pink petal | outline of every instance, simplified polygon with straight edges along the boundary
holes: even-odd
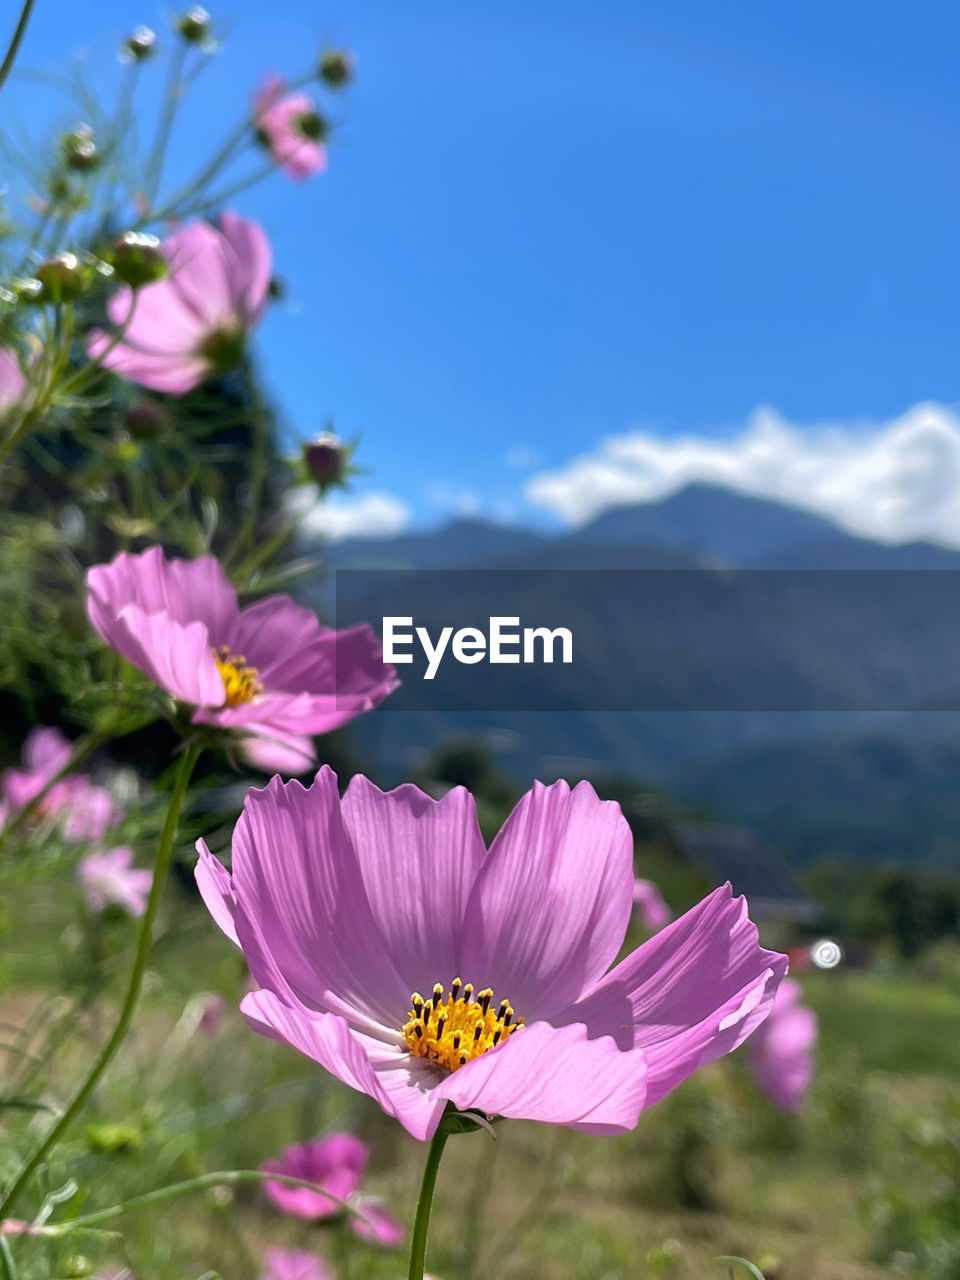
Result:
[[[23,750],[23,761],[28,771],[43,773],[47,778],[58,772],[69,760],[73,748],[71,743],[60,730],[54,727],[37,726],[31,729],[25,740]]]
[[[129,288],[120,289],[110,299],[107,309],[111,322],[118,327],[126,325],[121,346],[134,348],[146,354],[173,355],[181,358],[194,356],[208,329],[201,319],[186,305],[170,279],[164,279],[143,287],[136,292],[132,315],[130,311],[133,294]]]
[[[504,1045],[488,1051],[451,1074],[438,1085],[434,1093],[453,1101],[460,1110],[475,1109],[488,1114],[577,1127],[588,1126],[595,1132],[625,1132],[634,1128],[646,1098],[645,1063],[642,1050],[621,1050],[611,1037],[589,1038],[585,1027],[572,1025],[560,1029],[542,1021],[520,1028]]]
[[[146,614],[139,606],[130,604],[124,608],[117,619],[111,641],[114,648],[151,678],[155,683],[178,699],[192,705],[219,705],[225,700],[223,681],[211,654],[210,638],[204,623],[196,622],[183,626],[171,620],[167,614]]]
[[[342,820],[335,773],[325,766],[309,789],[275,777],[265,789],[249,791],[233,837],[232,884],[238,906],[237,930],[255,980],[262,986],[271,986],[273,968],[279,971],[290,988],[320,1008],[352,1009],[391,1030],[402,1025],[410,1002],[407,984],[399,977],[372,916],[357,859]]]
[[[354,1207],[364,1216],[360,1217],[352,1216],[349,1220],[349,1227],[357,1237],[385,1248],[399,1247],[404,1238],[404,1226],[386,1208],[381,1202],[364,1197],[356,1201]]]
[[[229,643],[239,612],[236,593],[215,557],[205,556],[192,560],[166,559],[161,548],[153,547],[141,554],[119,553],[109,564],[93,567],[87,574],[88,590],[106,613],[118,614],[126,604],[136,604],[149,614],[165,612],[175,621],[184,624],[199,620],[207,626],[213,644]]]
[[[369,1155],[367,1146],[351,1134],[334,1133],[319,1141],[294,1144],[283,1152],[279,1159],[265,1162],[261,1167],[264,1171],[277,1173],[314,1182],[329,1196],[305,1187],[291,1187],[278,1182],[264,1183],[265,1193],[281,1211],[304,1218],[318,1220],[339,1214],[342,1208],[336,1201],[344,1202],[358,1190]]]
[[[239,946],[235,922],[236,904],[230,875],[212,854],[202,839],[195,844],[200,856],[195,868],[195,879],[203,901],[215,922],[229,939]]]
[[[622,1046],[643,1048],[649,1065],[647,1105],[655,1103],[695,1069],[735,1049],[766,1018],[787,965],[787,958],[759,947],[756,926],[749,920],[744,898],[734,898],[728,883],[643,944],[599,982],[593,992],[557,1018],[564,1023],[584,1022],[594,1034],[612,1034]]]
[[[102,358],[103,365],[118,376],[155,391],[178,396],[183,395],[196,387],[209,376],[210,370],[207,360],[168,353],[160,354],[147,353],[121,343],[104,355],[112,340],[109,335],[101,331],[94,331],[87,344],[87,351],[91,359]]]
[[[220,216],[220,229],[226,243],[225,260],[227,264],[227,277],[232,309],[243,321],[246,328],[251,328],[260,320],[267,301],[272,269],[272,253],[269,241],[262,228],[255,222],[247,220],[227,211]]]
[[[228,272],[226,243],[218,231],[207,223],[198,222],[187,225],[164,241],[163,250],[169,264],[170,274],[167,281],[176,292],[183,305],[195,315],[203,330],[207,332],[236,317]]]
[[[314,768],[316,764],[316,754],[311,737],[283,732],[276,730],[243,738],[238,746],[239,754],[249,765],[268,774],[300,775]]]
[[[473,797],[463,787],[454,788],[438,802],[409,783],[385,794],[360,774],[352,779],[342,801],[342,814],[354,846],[370,905],[380,933],[409,993],[415,990],[428,993],[439,980],[445,987],[460,974],[462,924],[472,886],[486,854],[478,824]]]
[[[301,1005],[289,1006],[271,992],[261,990],[246,995],[240,1007],[251,1026],[260,1033],[289,1045],[318,1063],[348,1086],[373,1098],[388,1115],[393,1115],[416,1139],[425,1140],[433,1135],[445,1107],[443,1101],[427,1088],[411,1083],[410,1056],[397,1048],[392,1053],[383,1045],[381,1061],[376,1069],[343,1018],[331,1013],[315,1013]]]
[[[576,1000],[612,963],[625,935],[632,903],[632,835],[617,803],[600,801],[590,784],[582,781],[572,792],[564,781],[545,787],[538,783],[522,798],[499,833],[480,872],[466,910],[463,950],[463,979],[493,987],[497,999],[506,998],[525,1021],[536,1021]]]

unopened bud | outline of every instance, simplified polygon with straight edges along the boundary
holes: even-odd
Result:
[[[349,451],[335,434],[327,432],[322,434],[304,445],[303,450],[304,463],[311,477],[323,491],[342,482],[347,473]]]
[[[143,62],[154,55],[156,47],[156,35],[154,31],[145,25],[139,25],[134,30],[124,41],[121,55],[126,61]]]
[[[35,274],[42,288],[38,296],[39,301],[56,303],[73,301],[82,296],[90,287],[96,275],[96,266],[91,262],[83,260],[71,252],[64,252],[46,260],[37,267]]]
[[[319,143],[323,143],[327,141],[329,134],[329,125],[325,118],[315,110],[306,113],[299,117],[296,123],[297,130],[305,137],[311,141]]]
[[[155,236],[128,230],[113,243],[109,257],[115,273],[119,280],[135,289],[163,278],[167,273],[167,262],[160,248],[160,240]]]
[[[354,60],[351,54],[344,50],[327,51],[321,58],[319,69],[319,75],[330,88],[337,89],[341,88],[350,82],[354,76],[355,68]]]
[[[94,1270],[92,1262],[83,1255],[74,1255],[65,1261],[63,1275],[71,1280],[92,1275]]]
[[[160,435],[168,424],[168,416],[161,404],[148,400],[143,400],[129,406],[124,412],[124,424],[129,435],[135,439],[148,440]]]
[[[76,171],[85,172],[96,168],[100,162],[100,156],[93,135],[92,129],[87,125],[80,125],[64,137],[61,144],[64,160],[67,166]]]
[[[176,20],[176,27],[183,39],[190,43],[202,43],[209,36],[211,24],[211,17],[207,10],[201,6],[197,5],[192,7]]]

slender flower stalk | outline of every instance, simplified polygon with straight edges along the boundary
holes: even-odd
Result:
[[[427,1238],[430,1216],[440,1163],[450,1131],[441,1123],[430,1142],[425,1163],[412,1234],[408,1276],[408,1280],[423,1280],[425,1263]]]
[[[30,19],[34,6],[35,0],[24,0],[20,16],[9,45],[0,68],[0,89],[8,77],[16,58]]]
[[[172,859],[180,813],[193,771],[201,753],[200,746],[187,746],[181,757],[159,842],[151,887],[139,934],[136,952],[127,993],[113,1032],[84,1080],[59,1118],[25,1162],[0,1204],[0,1219],[6,1216],[37,1169],[59,1143],[97,1084],[125,1038],[130,1026],[138,1001],[151,945],[153,928]]]

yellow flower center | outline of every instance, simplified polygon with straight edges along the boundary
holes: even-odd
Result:
[[[472,983],[463,984],[459,978],[452,983],[449,996],[445,996],[442,984],[434,985],[432,997],[426,1000],[416,992],[411,995],[412,1006],[402,1030],[409,1051],[416,1057],[425,1058],[453,1071],[506,1039],[523,1025],[523,1019],[514,1020],[514,1011],[506,999],[494,1008],[492,990],[487,988],[477,993],[475,998]]]
[[[227,646],[220,646],[211,650],[215,662],[224,684],[226,707],[235,707],[251,701],[258,693],[262,692],[262,686],[258,680],[259,673],[256,667],[246,665],[245,656],[231,654]]]

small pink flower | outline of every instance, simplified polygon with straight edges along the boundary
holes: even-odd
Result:
[[[272,1247],[264,1251],[264,1270],[261,1280],[333,1280],[333,1272],[316,1256],[300,1251]]]
[[[351,1216],[349,1220],[350,1228],[357,1237],[385,1248],[397,1247],[402,1243],[404,1236],[404,1227],[387,1209],[381,1201],[365,1197],[355,1197],[352,1203],[363,1217]]]
[[[93,627],[107,644],[179,701],[193,707],[193,722],[263,738],[268,751],[274,739],[302,744],[312,735],[326,733],[378,705],[397,685],[394,669],[382,661],[382,646],[368,625],[337,631],[323,627],[314,614],[284,595],[271,596],[241,610],[233,588],[215,558],[167,561],[159,547],[137,555],[122,552],[110,563],[87,571],[88,614]]]
[[[113,347],[111,334],[97,330],[88,342],[88,352],[117,375],[157,391],[181,396],[205,380],[234,366],[240,359],[246,335],[258,324],[266,305],[271,272],[271,249],[260,225],[225,212],[218,228],[199,222],[185,226],[168,237],[161,247],[169,267],[169,276],[138,289],[135,297],[128,286],[113,294],[106,308],[111,322],[118,327],[125,323],[133,305],[132,316],[121,341]]]
[[[65,777],[51,787],[39,806],[39,816],[63,819],[63,835],[71,842],[99,844],[109,827],[117,822],[122,815],[116,808],[108,792],[103,788],[92,784],[86,776],[77,774]],[[50,781],[68,763],[72,750],[71,743],[57,728],[35,727],[29,733],[23,748],[23,767],[6,769],[0,777],[6,813],[13,814],[32,802]]]
[[[489,849],[485,849],[470,792],[456,787],[437,802],[409,784],[385,794],[361,776],[354,777],[341,801],[335,774],[324,766],[310,788],[274,778],[264,790],[250,790],[234,832],[231,874],[198,842],[197,884],[218,926],[242,948],[257,988],[240,1005],[253,1029],[288,1044],[376,1102],[419,1140],[434,1135],[446,1107],[562,1125],[597,1134],[632,1130],[643,1108],[652,1105],[699,1067],[736,1048],[766,1017],[786,968],[786,957],[761,949],[744,901],[723,886],[615,965],[633,906],[633,836],[617,804],[600,801],[589,784],[535,786],[518,804]]]
[[[12,348],[0,347],[0,420],[4,417],[8,412],[23,401],[27,388],[27,382],[21,371],[17,354]]]
[[[255,97],[254,119],[258,135],[268,148],[272,156],[288,175],[297,180],[302,180],[325,170],[327,165],[327,152],[323,142],[323,123],[311,98],[303,93],[287,94],[284,80],[280,77],[271,76],[266,79]]]
[[[634,882],[633,897],[633,904],[645,929],[655,933],[671,921],[672,914],[655,884],[645,879],[636,878]]]
[[[197,1030],[202,1034],[211,1037],[216,1036],[222,1027],[228,1012],[228,1006],[223,997],[216,993],[206,993],[203,999],[203,1006]]]
[[[781,985],[768,1018],[749,1041],[748,1051],[750,1066],[757,1084],[780,1109],[788,1111],[797,1111],[812,1081],[814,1070],[813,1050],[817,1039],[818,1025],[816,1013],[801,1003],[802,990],[798,982],[787,979]]]
[[[89,855],[80,862],[76,873],[91,911],[100,912],[110,905],[118,905],[133,917],[143,916],[153,877],[149,871],[137,869],[132,866],[133,852],[130,848],[122,846]]]
[[[368,1147],[358,1139],[347,1133],[335,1133],[319,1141],[296,1144],[286,1148],[277,1160],[267,1161],[261,1167],[263,1171],[281,1174],[315,1183],[340,1201],[345,1201],[357,1191],[368,1159]],[[315,1220],[331,1217],[342,1212],[341,1206],[322,1194],[305,1187],[295,1187],[269,1181],[264,1184],[266,1194],[276,1206],[285,1212],[300,1217]]]

